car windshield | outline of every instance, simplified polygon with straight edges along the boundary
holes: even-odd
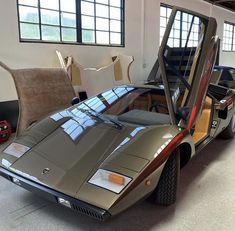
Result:
[[[88,99],[79,104],[76,108],[89,113],[93,112],[94,116],[96,115],[102,116],[99,118],[109,118],[113,120],[129,123],[136,124],[145,125],[170,124],[170,118],[168,112],[164,89],[160,88],[136,87],[124,86],[120,86],[106,91],[102,93]]]

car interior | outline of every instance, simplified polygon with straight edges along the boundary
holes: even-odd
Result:
[[[187,105],[187,101],[197,68],[198,61],[200,56],[206,30],[206,22],[202,19],[196,16],[187,13],[177,12],[176,18],[181,16],[191,18],[191,22],[188,26],[188,30],[185,33],[185,37],[184,44],[180,45],[171,39],[171,34],[177,30],[177,20],[174,21],[170,34],[168,38],[164,53],[165,70],[175,113],[178,123],[181,119],[186,120],[189,110],[185,105]],[[146,85],[155,85],[157,88],[137,88],[129,92],[126,96],[121,98],[118,100],[113,100],[112,104],[106,103],[110,101],[104,96],[102,100],[107,101],[105,104],[104,114],[116,116],[119,121],[142,125],[157,125],[170,124],[171,122],[169,114],[162,80],[161,79],[161,70],[157,61],[150,74],[149,81]],[[210,131],[212,120],[212,104],[213,100],[220,100],[226,95],[223,88],[222,90],[218,84],[221,73],[215,70],[211,78],[207,96],[204,101],[200,116],[191,131],[194,143],[198,144],[208,136]],[[197,39],[194,38],[198,35]]]
[[[164,54],[165,69],[168,82],[170,89],[174,89],[171,96],[173,103],[175,106],[175,113],[178,120],[187,118],[189,111],[185,105],[187,105],[187,99],[194,80],[194,76],[197,66],[198,60],[200,56],[201,48],[204,40],[204,36],[206,29],[206,24],[203,19],[196,16],[184,13],[178,11],[173,24],[165,47]],[[217,86],[222,73],[218,71],[214,71],[210,80],[210,82],[214,87],[209,88],[208,93],[203,104],[200,117],[195,125],[191,130],[194,143],[198,144],[206,138],[209,134],[212,121],[212,100],[219,100],[225,96]],[[191,22],[188,26],[184,34],[184,44],[178,44],[177,39],[172,39],[172,35],[176,33],[178,25],[177,24],[177,17],[187,17],[191,19]],[[155,83],[156,85],[162,83],[161,77],[161,73],[158,61],[157,60],[150,74],[148,79],[151,84]]]

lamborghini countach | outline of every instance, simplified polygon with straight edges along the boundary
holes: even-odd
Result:
[[[234,134],[234,90],[215,84],[212,77],[218,46],[218,39],[216,35],[217,24],[215,19],[186,9],[175,7],[172,12],[158,55],[158,67],[155,74],[160,76],[157,81],[140,85],[130,85],[116,86],[62,111],[58,111],[35,123],[26,130],[23,135],[17,137],[4,148],[0,149],[0,174],[14,184],[39,194],[47,199],[81,213],[100,220],[104,220],[123,211],[135,203],[150,196],[153,202],[162,205],[172,205],[176,200],[180,169],[199,151],[218,135],[224,138],[232,138]],[[187,17],[189,22],[184,39],[180,43],[172,39],[172,35],[177,28],[180,17]]]

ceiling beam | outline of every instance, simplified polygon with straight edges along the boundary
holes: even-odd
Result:
[[[222,8],[229,10],[233,12],[235,12],[235,0],[203,0],[205,1],[212,4],[213,5],[215,5]]]
[[[220,3],[231,2],[235,2],[235,0],[215,0],[214,2],[218,4]]]

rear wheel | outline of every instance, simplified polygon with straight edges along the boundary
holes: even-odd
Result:
[[[180,170],[180,154],[179,150],[175,150],[171,155],[167,161],[164,167],[159,181],[157,186],[152,195],[152,198],[155,203],[161,205],[167,206],[172,204],[176,201],[178,184],[179,180]]]
[[[225,139],[232,139],[234,137],[235,129],[235,120],[234,116],[233,116],[228,126],[220,133],[219,137]]]

